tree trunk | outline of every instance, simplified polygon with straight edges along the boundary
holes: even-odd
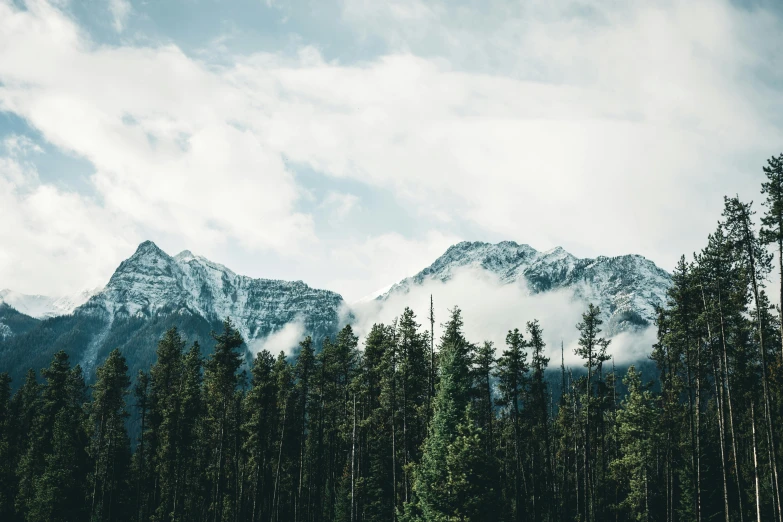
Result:
[[[758,465],[757,452],[756,432],[756,428],[754,400],[752,400],[751,403],[752,436],[753,452],[754,476],[755,490],[755,502],[756,506],[757,522],[761,522],[760,499],[760,489]]]

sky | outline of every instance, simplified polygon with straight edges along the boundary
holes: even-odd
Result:
[[[380,0],[164,0],[0,0],[0,287],[27,293],[58,295],[104,285],[116,267],[148,238],[173,255],[186,248],[249,276],[293,280],[337,291],[350,302],[421,270],[457,241],[516,241],[544,251],[559,245],[578,257],[639,253],[670,271],[679,257],[702,248],[720,216],[723,194],[738,194],[761,211],[759,188],[766,159],[783,151],[783,11],[776,2],[561,0]]]

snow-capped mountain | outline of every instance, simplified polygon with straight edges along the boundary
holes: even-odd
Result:
[[[97,366],[114,348],[119,348],[127,358],[132,376],[140,369],[146,370],[154,360],[158,341],[165,331],[175,325],[188,343],[198,341],[206,357],[215,345],[209,332],[220,330],[222,321],[228,316],[240,331],[248,346],[247,359],[273,335],[292,323],[297,325],[295,332],[312,336],[318,346],[324,337],[334,335],[338,326],[343,299],[335,292],[311,288],[300,280],[294,282],[252,278],[236,274],[224,266],[186,251],[171,257],[149,240],[139,246],[134,254],[120,264],[105,287],[68,314],[38,321],[9,308],[8,319],[0,312],[0,330],[0,368],[7,368],[15,379],[20,379],[28,368],[45,368],[54,352],[62,349],[92,377]],[[285,346],[275,343],[276,350],[294,348],[301,339],[297,338]],[[27,324],[13,313],[35,322]]]
[[[57,297],[39,295],[32,295],[24,294],[8,289],[0,290],[0,303],[5,303],[20,312],[31,317],[41,319],[70,314],[75,309],[101,290],[100,288],[97,288]]]
[[[139,246],[136,252],[119,266],[104,289],[92,298],[82,312],[95,313],[97,309],[104,309],[111,321],[116,317],[150,317],[162,311],[180,313],[193,313],[210,320],[221,320],[229,316],[247,341],[263,337],[296,319],[301,319],[309,328],[329,329],[336,320],[342,297],[332,291],[313,289],[301,281],[294,282],[252,278],[236,274],[226,267],[185,250],[172,258],[149,240]]]
[[[469,268],[488,272],[498,279],[501,284],[524,284],[530,294],[562,289],[571,291],[575,299],[594,303],[600,307],[605,320],[604,329],[609,335],[648,326],[655,320],[655,307],[665,305],[666,293],[671,284],[671,275],[640,255],[579,259],[559,247],[541,253],[528,245],[506,241],[495,244],[480,242],[462,242],[452,246],[431,265],[415,275],[400,281],[376,299],[385,300],[392,295],[409,292],[412,287],[430,281],[449,282],[457,271]]]

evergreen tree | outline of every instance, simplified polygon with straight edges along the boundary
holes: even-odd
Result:
[[[585,397],[584,416],[585,420],[584,457],[584,518],[588,522],[596,519],[596,493],[597,489],[594,465],[595,436],[594,432],[597,418],[595,410],[591,405],[596,405],[594,386],[594,374],[608,358],[606,351],[610,341],[602,337],[598,337],[601,332],[600,308],[590,303],[587,312],[582,315],[582,320],[577,326],[580,336],[575,353],[583,359],[587,374],[585,381]]]
[[[128,416],[125,404],[125,400],[130,384],[127,365],[123,356],[115,349],[97,370],[97,382],[92,386],[93,392],[89,419],[92,432],[89,448],[90,457],[94,463],[90,479],[90,520],[97,521],[126,520],[129,513],[128,507],[130,450],[130,444],[125,427],[125,422]]]
[[[549,399],[545,377],[545,372],[550,359],[544,355],[545,344],[543,340],[543,330],[537,319],[526,324],[526,330],[530,336],[528,345],[532,353],[531,365],[532,373],[530,381],[528,414],[530,421],[531,458],[532,464],[531,474],[533,518],[538,520],[551,517],[550,512],[552,505],[552,500],[549,495],[551,488],[551,474],[549,420]]]
[[[155,494],[156,503],[154,519],[160,521],[175,520],[174,503],[177,480],[176,469],[177,465],[178,437],[179,424],[181,417],[180,391],[182,376],[182,353],[185,343],[176,328],[174,327],[167,331],[158,344],[157,353],[157,360],[150,370],[151,389],[150,394],[150,435],[147,440],[148,448],[152,455],[157,487]]]
[[[465,418],[471,396],[470,345],[463,336],[461,311],[455,307],[445,328],[439,352],[440,368],[439,384],[434,404],[434,413],[428,436],[424,443],[421,463],[414,471],[414,499],[406,505],[407,518],[430,521],[467,520],[466,516],[475,516],[477,510],[488,506],[492,501],[492,480],[481,472],[482,467],[478,467],[471,473],[466,473],[459,461],[460,456],[472,464],[478,459],[486,459],[479,430],[470,414]]]
[[[526,515],[526,482],[523,470],[524,450],[522,409],[523,411],[523,398],[526,392],[529,368],[527,361],[527,352],[523,350],[529,345],[518,328],[508,332],[506,339],[507,348],[498,360],[497,365],[498,388],[500,392],[500,399],[499,404],[507,411],[510,418],[510,444],[505,446],[511,450],[506,452],[506,461],[511,463],[506,466],[510,471],[513,488],[509,496],[509,504],[511,508],[513,520],[522,520]]]
[[[148,519],[152,498],[153,466],[149,444],[150,432],[149,427],[150,393],[149,374],[140,369],[133,390],[133,394],[140,424],[139,436],[135,452],[132,457],[132,474],[135,481],[135,490],[134,494],[135,504],[134,518],[140,522]]]
[[[763,243],[775,245],[777,249],[780,274],[779,293],[780,301],[783,305],[783,152],[778,156],[769,158],[763,170],[768,181],[761,183],[761,192],[766,195],[765,205],[766,211],[761,219],[762,227],[760,233],[760,238]],[[783,339],[783,329],[780,337]],[[783,358],[783,348],[780,354]]]
[[[15,461],[14,454],[13,439],[14,421],[12,417],[11,396],[11,379],[8,373],[0,373],[0,520],[11,520],[15,515],[14,503],[15,491],[15,470],[13,466]]]
[[[623,382],[628,387],[628,394],[618,413],[618,428],[621,456],[612,463],[612,470],[620,484],[626,485],[627,491],[619,508],[627,511],[631,521],[646,522],[650,520],[651,506],[655,501],[655,489],[653,481],[655,473],[657,439],[656,420],[658,416],[655,405],[655,400],[647,385],[642,384],[641,375],[631,365]]]
[[[240,454],[237,446],[240,423],[237,388],[239,384],[238,370],[242,361],[242,355],[237,351],[245,342],[228,317],[223,323],[223,332],[211,334],[216,343],[214,351],[206,362],[204,374],[205,416],[205,437],[210,449],[209,462],[207,466],[207,475],[210,488],[210,498],[209,509],[210,519],[216,522],[232,520],[237,514],[238,504],[238,467]]]
[[[68,355],[63,351],[55,353],[49,367],[40,371],[46,382],[41,389],[40,402],[36,397],[37,386],[25,384],[28,403],[22,415],[30,415],[29,438],[18,466],[19,479],[16,506],[18,514],[26,520],[34,506],[38,479],[43,475],[47,462],[47,456],[52,453],[54,426],[60,412],[65,407],[67,400],[67,386],[70,368]],[[28,380],[35,379],[34,374],[28,373]]]
[[[87,398],[86,387],[81,369],[78,365],[72,369],[64,371],[68,365],[68,358],[56,355],[51,370],[42,372],[48,381],[44,396],[44,405],[56,408],[51,430],[51,441],[44,456],[44,466],[41,475],[34,480],[34,495],[25,519],[31,522],[66,522],[76,520],[83,520],[88,516],[87,493],[87,477],[89,466],[87,452],[88,434],[86,428],[87,418],[84,406]],[[55,400],[54,389],[62,386],[63,395]]]
[[[487,341],[477,350],[474,364],[476,399],[476,413],[478,425],[485,431],[486,451],[487,456],[494,454],[493,425],[495,413],[492,385],[492,380],[496,364],[494,343]]]
[[[388,326],[375,323],[366,338],[361,376],[361,398],[368,411],[366,418],[362,423],[362,430],[366,435],[366,446],[363,470],[363,479],[360,483],[360,509],[366,522],[378,522],[390,520],[395,516],[394,493],[394,481],[387,479],[393,475],[391,420],[389,374],[394,372],[389,366],[391,359],[390,354],[395,352],[394,335]]]
[[[251,521],[268,520],[270,515],[273,490],[273,466],[277,434],[275,430],[279,413],[276,402],[277,388],[273,372],[275,360],[270,352],[263,350],[257,353],[251,372],[251,387],[244,400],[244,422],[242,428],[244,439],[243,449],[247,460],[247,468],[249,504],[247,512]]]

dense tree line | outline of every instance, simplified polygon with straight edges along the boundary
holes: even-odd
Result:
[[[361,343],[349,324],[317,348],[309,337],[301,341],[297,357],[260,351],[249,366],[243,365],[243,340],[228,318],[206,359],[198,343],[188,344],[174,327],[159,341],[155,363],[131,379],[125,357],[115,349],[98,369],[95,383],[87,387],[80,367],[71,365],[65,352],[57,352],[38,376],[32,369],[13,395],[8,374],[0,374],[0,519],[11,521],[347,521],[632,521],[783,520],[781,501],[781,408],[783,404],[783,323],[764,290],[774,255],[783,260],[783,156],[769,160],[762,190],[767,197],[759,231],[755,228],[751,204],[727,197],[722,218],[702,251],[677,265],[667,306],[659,310],[657,342],[650,352],[659,374],[644,376],[633,366],[620,378],[609,355],[610,340],[601,335],[601,311],[591,303],[576,326],[581,369],[566,368],[561,355],[559,400],[555,402],[542,326],[534,319],[508,333],[503,348],[466,339],[460,309],[452,309],[436,342],[432,307],[424,329],[408,307],[392,324],[375,324]],[[130,439],[126,426],[132,413],[139,421],[139,434]]]

